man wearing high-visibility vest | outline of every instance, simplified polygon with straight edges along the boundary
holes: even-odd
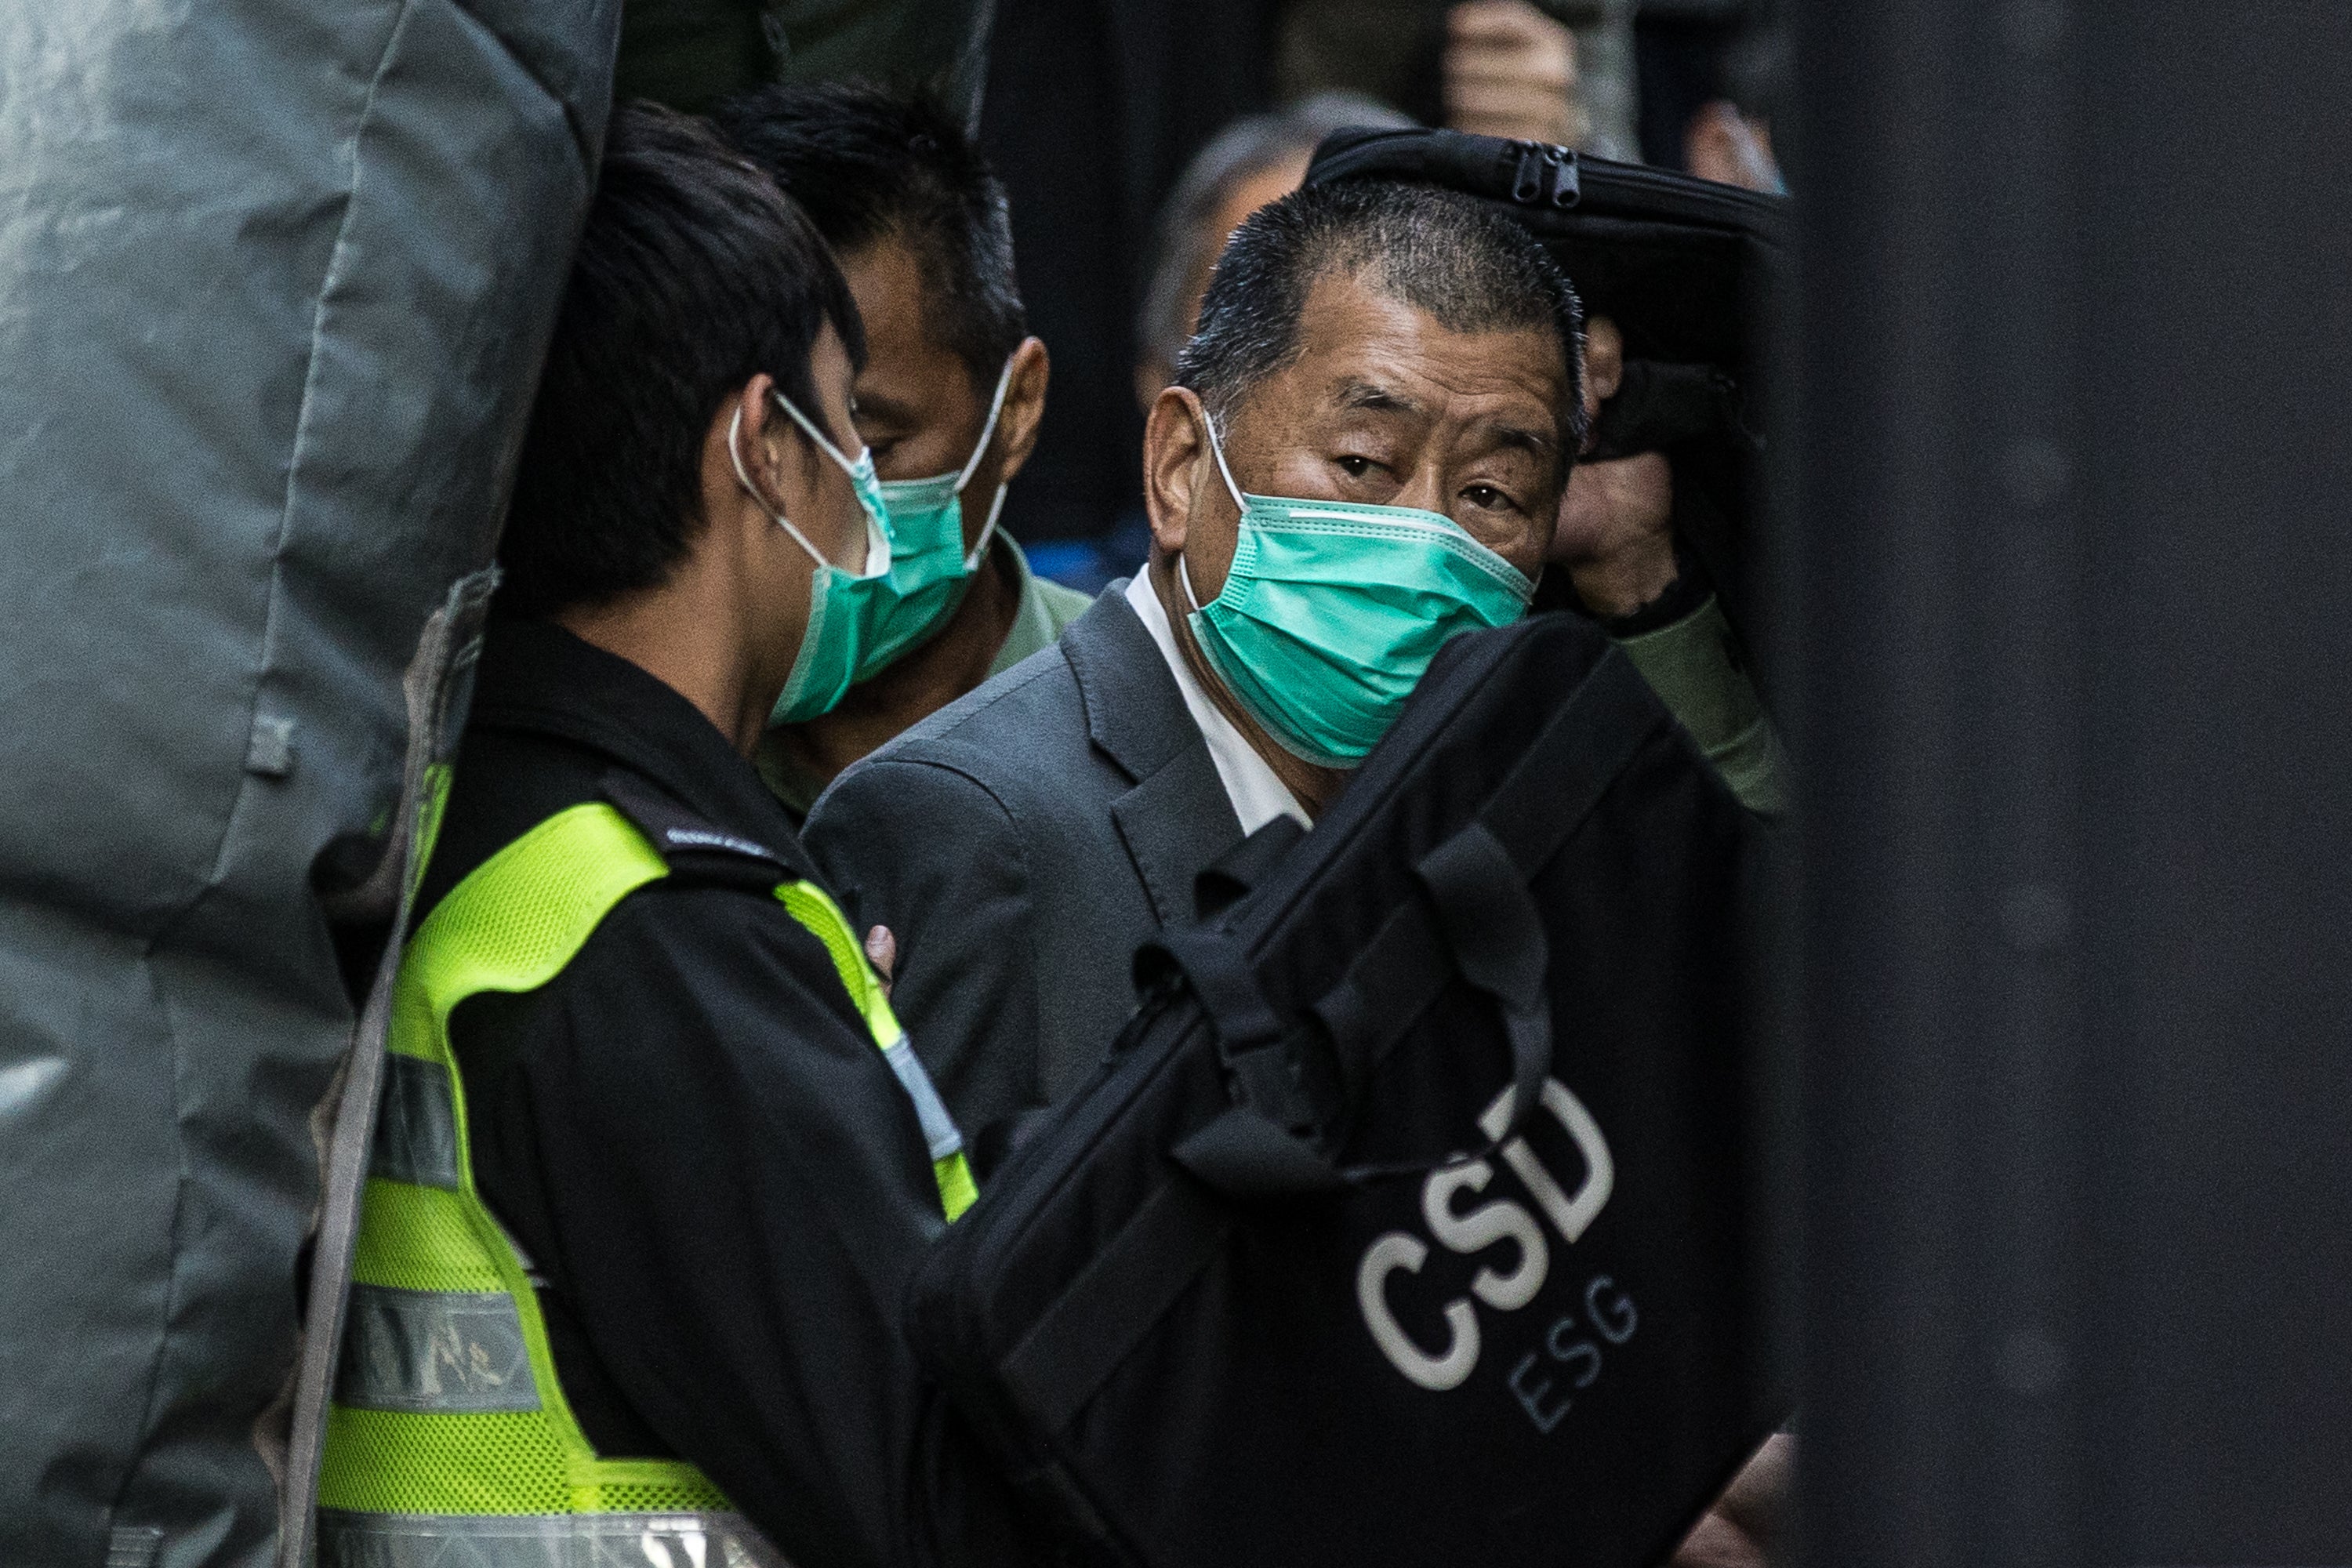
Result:
[[[904,1039],[867,955],[809,868],[788,819],[747,759],[775,710],[818,714],[845,689],[888,594],[889,543],[848,402],[863,334],[842,274],[799,210],[696,121],[637,107],[618,113],[523,449],[500,556],[507,574],[396,993],[383,1110],[368,1184],[320,1486],[322,1563],[369,1566],[671,1564],[676,1568],[1006,1563],[1029,1558],[1001,1479],[919,1373],[899,1331],[905,1285],[925,1248],[975,1195],[956,1131]]]

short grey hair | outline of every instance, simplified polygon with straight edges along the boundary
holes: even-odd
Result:
[[[1334,273],[1360,278],[1373,289],[1430,315],[1451,332],[1530,331],[1553,336],[1560,350],[1566,384],[1554,416],[1562,453],[1572,459],[1587,433],[1582,400],[1582,311],[1571,284],[1545,248],[1518,223],[1463,193],[1380,180],[1349,180],[1305,187],[1262,207],[1241,225],[1217,262],[1202,306],[1198,329],[1175,361],[1175,384],[1197,394],[1220,431],[1253,387],[1298,358],[1300,318],[1315,281]]]
[[[1158,215],[1150,268],[1137,320],[1136,339],[1139,351],[1172,365],[1192,330],[1188,284],[1227,238],[1203,232],[1212,216],[1237,187],[1281,163],[1314,150],[1328,134],[1346,128],[1411,129],[1416,121],[1376,100],[1352,92],[1318,93],[1282,110],[1248,115],[1229,123],[1194,155]]]

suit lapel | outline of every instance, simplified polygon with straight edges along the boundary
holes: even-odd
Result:
[[[1198,873],[1242,839],[1240,826],[1204,742],[1196,742],[1112,804],[1112,816],[1161,925],[1190,924],[1195,917],[1193,889]]]
[[[1112,818],[1160,924],[1188,923],[1194,918],[1193,884],[1198,872],[1242,839],[1241,826],[1205,743],[1156,644],[1117,589],[1108,592],[1064,634],[1063,647],[1080,689],[1092,742],[1135,781],[1134,787],[1112,802]]]

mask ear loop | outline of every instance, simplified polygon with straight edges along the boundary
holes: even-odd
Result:
[[[982,435],[955,482],[954,491],[960,498],[990,447],[1007,396],[1013,359],[1008,356],[996,384],[989,412]],[[973,572],[992,543],[1006,493],[1006,484],[999,483],[981,536],[963,559],[965,572]]]
[[[983,429],[969,458],[958,476],[954,489],[959,496],[968,484],[989,448],[1009,391],[1010,375],[1014,362],[1009,356],[999,376]]]
[[[1183,554],[1180,552],[1177,557],[1179,569],[1180,583],[1192,613],[1199,614],[1202,607],[1189,580],[1189,572]]]
[[[1246,515],[1246,502],[1226,462],[1214,418],[1203,408],[1202,417],[1217,466],[1240,515]],[[1193,614],[1199,613],[1202,607],[1190,582],[1185,555],[1180,551],[1177,555],[1180,582]]]
[[[800,410],[780,391],[771,387],[771,396],[799,425],[805,434],[825,452],[846,472],[855,474],[858,466],[832,442],[826,433]]]
[[[1212,451],[1228,490],[1234,501],[1238,511],[1246,511],[1246,504],[1244,495],[1232,474],[1223,449],[1215,419],[1203,409],[1203,424],[1207,430]]]
[[[987,518],[979,539],[964,559],[963,565],[967,574],[975,570],[992,542],[1007,492],[1007,485],[1001,483],[996,489]]]
[[[752,482],[740,455],[739,440],[743,410],[739,403],[730,419],[728,439],[730,460],[741,486],[754,500],[812,559],[820,570],[834,566],[782,512],[772,508]]]
[[[850,477],[855,489],[861,464],[870,462],[870,449],[863,450],[859,460],[853,462],[830,439],[827,435],[782,393],[771,386],[771,396],[801,427],[804,433]],[[835,566],[848,575],[862,580],[887,573],[890,555],[890,540],[862,491],[858,500],[867,520],[866,533],[867,545],[865,567],[856,573]],[[813,549],[796,529],[791,531],[822,563],[834,564]],[[791,526],[778,513],[777,521],[791,530]],[[877,568],[874,563],[878,552],[883,564]],[[737,467],[740,478],[743,470],[739,458]],[[736,417],[740,424],[740,406]]]

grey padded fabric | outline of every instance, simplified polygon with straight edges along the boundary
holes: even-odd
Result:
[[[322,1152],[356,1019],[314,883],[356,881],[400,839],[408,714],[402,679],[436,609],[445,630],[478,618],[481,580],[607,113],[618,0],[75,1],[0,6],[0,1562],[260,1567],[275,1552],[297,1328],[299,1257],[320,1203]],[[428,712],[455,721],[468,637],[442,636]]]

